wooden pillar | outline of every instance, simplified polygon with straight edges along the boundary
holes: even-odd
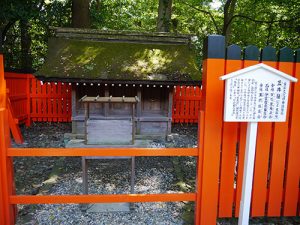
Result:
[[[0,200],[1,198],[0,207],[0,220],[1,224],[14,224],[15,214],[14,206],[10,205],[9,200],[9,196],[14,191],[9,189],[13,187],[12,182],[12,177],[9,176],[9,172],[13,172],[13,167],[12,162],[7,155],[7,149],[10,141],[9,140],[10,136],[8,124],[8,111],[6,107],[6,83],[4,77],[4,61],[3,56],[0,52],[0,182],[1,188],[0,196],[1,194]]]
[[[140,119],[142,115],[142,98],[141,87],[138,87],[137,90],[137,97],[139,98],[139,102],[137,102],[137,116],[136,114],[137,122],[137,132],[135,133],[140,134],[141,132],[141,124]]]
[[[109,103],[104,103],[104,117],[107,117],[108,116],[109,108]],[[109,97],[109,87],[107,86],[105,86],[105,97]]]
[[[82,173],[83,185],[83,194],[88,194],[88,168],[87,161],[86,157],[82,157],[82,169],[83,175]]]
[[[203,142],[200,146],[201,157],[198,161],[202,168],[197,172],[197,190],[196,194],[198,201],[196,201],[196,213],[195,224],[200,225],[216,224],[219,186],[219,173],[220,161],[221,141],[223,116],[223,100],[224,86],[223,82],[219,80],[219,76],[224,75],[225,63],[225,40],[224,36],[212,35],[207,37],[204,43],[203,77],[203,96],[201,108],[204,112],[203,137]]]
[[[76,97],[77,97],[76,94],[76,86],[74,85],[72,85],[71,101],[72,105],[72,131],[73,134],[77,134],[77,126],[76,124],[77,122],[73,120],[73,118],[77,116],[77,105],[78,103]]]
[[[168,118],[167,131],[167,135],[171,134],[172,120],[172,113],[173,97],[173,89],[175,88],[169,88],[168,91],[168,116],[167,114]]]
[[[87,122],[89,118],[89,103],[86,102],[84,103],[85,113],[84,127],[85,131],[85,142],[87,145],[88,140],[87,133]]]
[[[135,105],[136,104],[132,103],[132,144],[136,143],[135,142],[135,132],[136,134],[135,123],[136,119],[135,112]]]

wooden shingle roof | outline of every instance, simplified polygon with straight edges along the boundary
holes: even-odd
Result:
[[[200,78],[200,73],[195,60],[195,53],[190,41],[191,36],[183,35],[175,35],[160,33],[136,33],[120,31],[105,31],[60,28],[56,30],[56,37],[50,38],[48,54],[45,62],[41,69],[34,73],[38,78],[45,81],[87,82],[133,82],[137,83],[192,84],[198,85]]]

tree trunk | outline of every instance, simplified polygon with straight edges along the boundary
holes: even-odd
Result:
[[[91,23],[90,18],[89,0],[72,0],[72,27],[77,28],[90,28]]]
[[[222,35],[226,36],[225,37],[226,44],[230,43],[231,27],[232,22],[231,18],[233,17],[236,5],[237,0],[227,0],[224,7],[224,13],[223,30]]]
[[[158,14],[157,25],[157,31],[160,32],[169,32],[170,30],[171,21],[172,7],[172,0],[159,0]]]
[[[29,33],[29,30],[30,26],[28,21],[26,20],[20,20],[21,41],[21,62],[20,62],[22,70],[30,72],[31,70],[32,72],[32,58],[30,50],[31,44],[31,37]]]

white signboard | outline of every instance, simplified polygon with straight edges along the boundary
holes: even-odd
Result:
[[[282,122],[286,120],[286,114],[289,90],[291,78],[295,79],[296,78],[279,75],[281,72],[270,67],[273,70],[265,69],[265,65],[261,64],[257,64],[255,69],[249,70],[250,67],[240,71],[237,71],[235,75],[224,76],[220,78],[226,80],[225,86],[224,121],[247,122]]]

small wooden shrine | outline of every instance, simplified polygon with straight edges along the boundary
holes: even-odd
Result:
[[[200,75],[195,59],[195,55],[190,35],[177,35],[165,33],[140,33],[117,31],[105,31],[68,28],[55,28],[55,37],[49,38],[49,49],[46,61],[40,70],[34,74],[43,81],[59,81],[72,84],[72,132],[74,137],[84,139],[87,145],[109,145],[114,144],[121,145],[132,144],[135,139],[144,138],[165,137],[171,132],[172,112],[172,97],[174,86],[181,85],[199,85]]]

